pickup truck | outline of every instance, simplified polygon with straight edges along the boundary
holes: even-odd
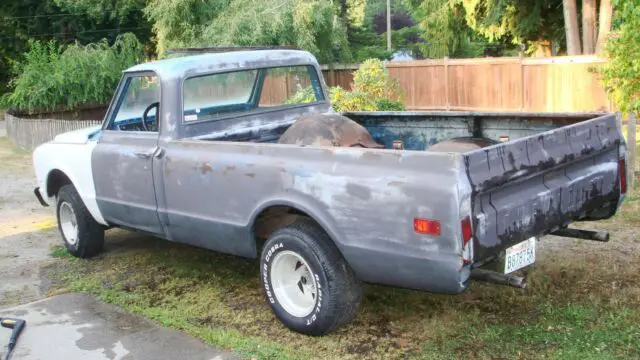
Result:
[[[540,132],[521,133],[526,124],[516,126],[511,137],[503,137],[473,119],[465,123],[455,118],[411,119],[410,112],[390,113],[378,119],[354,113],[351,119],[367,131],[378,146],[304,145],[277,141],[301,118],[335,118],[320,67],[310,52],[273,49],[199,53],[136,65],[125,70],[101,126],[62,134],[33,150],[37,186],[34,193],[43,205],[54,204],[60,233],[69,252],[81,258],[97,255],[103,247],[105,230],[116,227],[148,233],[167,240],[244,257],[260,258],[259,274],[266,300],[277,318],[288,328],[309,335],[324,335],[355,318],[362,295],[362,282],[367,282],[440,293],[461,293],[473,279],[524,287],[526,279],[513,273],[534,263],[536,242],[547,233],[603,241],[609,240],[607,233],[567,228],[573,221],[606,219],[616,213],[627,191],[626,148],[617,114],[607,114]],[[499,271],[487,269],[487,264],[502,264]],[[311,97],[294,96],[305,89]]]

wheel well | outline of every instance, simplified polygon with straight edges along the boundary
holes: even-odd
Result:
[[[277,205],[263,209],[254,221],[252,228],[256,244],[256,248],[259,253],[267,238],[275,231],[283,227],[291,224],[301,217],[305,217],[310,219],[317,223],[322,229],[322,226],[312,217],[306,213],[291,206]]]
[[[55,169],[48,174],[47,181],[46,189],[48,197],[56,196],[61,187],[67,184],[71,184],[72,182],[65,173],[57,169]]]

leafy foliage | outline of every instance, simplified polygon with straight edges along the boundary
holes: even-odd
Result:
[[[350,111],[373,111],[404,110],[404,106],[402,102],[402,93],[399,87],[397,80],[391,78],[383,62],[377,59],[369,59],[362,63],[360,67],[354,74],[354,78],[352,87],[352,91],[346,91],[339,87],[330,90],[331,99],[334,110],[339,112]]]
[[[457,0],[408,0],[407,2],[415,18],[419,20],[418,25],[422,38],[426,40],[421,46],[422,53],[427,57],[437,57],[450,56],[458,50],[463,39],[470,35],[470,29],[466,24],[464,18],[464,9],[457,4]]]
[[[483,53],[477,49],[486,43],[497,43],[507,50],[517,44],[528,45],[532,53],[541,44],[564,43],[564,24],[561,0],[537,0],[527,1],[505,0],[406,0],[413,15],[418,19],[423,38],[428,40],[423,47],[424,54],[430,57],[455,56]]]
[[[204,2],[197,0],[151,0],[145,11],[154,24],[154,30],[158,37],[158,51],[163,54],[168,48],[185,46],[276,45],[293,45],[314,53],[321,62],[331,62],[337,60],[350,60],[345,25],[336,19],[335,8],[330,0],[283,0],[278,3],[267,0],[239,0],[231,2],[222,0]]]
[[[391,30],[397,30],[413,26],[414,22],[410,15],[407,13],[402,12],[400,13],[391,13]],[[372,20],[373,25],[373,29],[376,34],[386,33],[387,28],[386,11],[377,13]]]
[[[142,46],[133,34],[122,34],[111,47],[106,40],[84,46],[76,43],[65,47],[53,41],[45,42],[31,41],[29,50],[25,55],[25,61],[14,63],[13,72],[16,77],[10,82],[11,92],[3,96],[2,105],[24,110],[43,109],[52,109],[63,106],[70,108],[83,104],[103,104],[108,102],[119,79],[122,70],[140,61],[143,55]]]
[[[385,67],[383,62],[377,59],[369,59],[363,63],[360,67],[354,74],[353,91],[347,91],[340,87],[333,87],[329,89],[329,93],[332,105],[334,110],[339,112],[352,111],[400,111],[405,109],[402,100],[401,92],[398,84],[396,80],[389,77],[388,71]],[[290,98],[285,102],[290,104],[305,103],[315,101],[315,95],[311,86],[299,90]]]
[[[116,1],[94,0],[53,0],[58,6],[74,14],[82,13],[99,22],[108,21],[115,21],[121,23],[127,20],[128,16],[135,16],[139,14],[146,4],[146,0],[120,0]]]
[[[148,53],[153,53],[155,46],[150,40],[151,32],[150,24],[143,17],[142,11],[133,9],[125,15],[124,9],[133,7],[126,4],[147,0],[122,0],[116,1],[94,0],[3,0],[0,9],[0,95],[8,91],[9,78],[13,62],[20,61],[24,53],[30,49],[29,40],[44,42],[54,40],[62,45],[74,43],[86,44],[95,42],[105,38],[112,44],[118,35],[127,31],[134,31],[141,42],[147,45]],[[95,4],[97,9],[81,8],[81,4]],[[108,9],[114,6],[121,10],[112,13]],[[71,4],[78,7],[67,6]]]
[[[362,63],[359,69],[354,73],[353,84],[353,90],[357,92],[362,92],[367,94],[375,101],[382,99],[401,100],[401,92],[397,80],[390,78],[387,70],[383,62],[377,59],[369,59]]]
[[[614,1],[617,13],[616,22],[620,28],[613,32],[606,45],[606,55],[609,60],[605,65],[602,74],[607,91],[612,95],[615,102],[623,112],[629,112],[640,113],[640,3],[621,0]]]

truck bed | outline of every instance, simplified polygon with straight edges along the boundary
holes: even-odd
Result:
[[[499,114],[426,112],[422,113],[403,112],[399,113],[349,113],[345,115],[366,127],[376,141],[390,148],[394,140],[403,140],[408,153],[414,154],[424,170],[408,167],[408,157],[380,156],[379,150],[357,150],[364,153],[350,166],[361,171],[347,171],[337,154],[348,154],[352,151],[338,153],[302,148],[294,156],[287,147],[286,163],[304,167],[308,179],[313,174],[321,174],[323,179],[332,179],[331,191],[325,188],[328,183],[320,180],[312,187],[315,196],[338,218],[353,218],[356,212],[361,223],[366,223],[368,209],[378,209],[371,222],[382,213],[391,218],[396,214],[410,214],[409,209],[421,209],[447,222],[466,211],[471,215],[474,235],[474,262],[480,263],[495,256],[507,247],[532,237],[545,235],[574,221],[606,218],[614,213],[622,198],[620,186],[620,161],[624,161],[624,144],[619,127],[619,121],[614,114]],[[450,168],[460,172],[455,178],[448,174],[456,201],[437,204],[434,188],[415,191],[417,186],[435,186],[434,167],[426,164],[444,161],[441,156],[431,157],[426,149],[440,141],[460,137],[471,137],[492,139],[500,143],[489,147],[447,157]],[[264,155],[281,146],[273,144],[293,121],[289,120],[262,127],[247,126],[244,131],[199,137],[203,140],[268,143],[269,147],[258,150]],[[396,240],[372,241],[365,245],[352,237],[344,240],[355,248],[342,247],[346,256],[360,257],[366,251],[388,255],[389,247]],[[413,189],[412,200],[406,197],[407,191],[399,198],[381,197],[381,202],[362,201],[353,190],[353,183],[363,184],[361,192],[382,193],[388,188],[406,187]],[[422,185],[405,181],[365,180],[369,176],[405,177],[408,171],[422,171],[425,181]],[[390,270],[379,264],[380,272],[371,273],[378,280],[393,275],[384,273]],[[353,224],[340,220],[344,235],[352,235]],[[447,231],[443,230],[443,236],[457,236],[455,230],[447,226]],[[275,160],[282,165],[284,158],[263,159],[264,165]],[[285,173],[297,178],[300,171],[284,169]],[[354,260],[356,270],[372,270]],[[341,181],[347,181],[344,195],[340,195]],[[459,246],[446,245],[454,252],[462,251]],[[432,287],[421,285],[407,282],[407,287]],[[393,276],[387,283],[403,282]],[[334,173],[335,169],[345,169],[343,173]],[[379,159],[372,163],[363,159]],[[394,154],[395,150],[382,150]],[[396,215],[393,224],[399,223]],[[284,151],[276,151],[283,157]],[[446,251],[443,243],[440,251]]]

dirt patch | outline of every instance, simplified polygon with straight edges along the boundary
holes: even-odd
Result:
[[[0,308],[29,302],[45,297],[46,287],[43,287],[41,268],[49,262],[50,245],[59,240],[55,227],[52,209],[41,207],[32,192],[35,185],[35,180],[31,163],[31,153],[13,147],[6,137],[0,137],[0,196],[0,263]]]

